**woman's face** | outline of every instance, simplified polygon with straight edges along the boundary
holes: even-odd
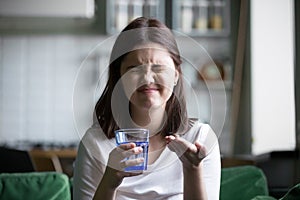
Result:
[[[126,55],[121,65],[120,71],[122,82],[125,92],[131,103],[134,106],[141,109],[146,109],[162,107],[163,108],[165,107],[166,103],[172,94],[174,85],[178,82],[179,73],[176,69],[173,61],[169,53],[163,48],[157,45],[146,48],[135,50]]]

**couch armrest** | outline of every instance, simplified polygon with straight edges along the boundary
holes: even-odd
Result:
[[[33,172],[31,173],[10,173],[0,174],[0,200],[14,199],[15,200],[31,199],[40,200],[70,200],[71,198],[70,190],[70,186],[68,177],[64,174],[56,172]]]
[[[259,195],[267,196],[268,194],[267,180],[262,170],[254,166],[241,166],[237,167],[222,168],[221,179],[220,200],[232,200],[251,199]]]

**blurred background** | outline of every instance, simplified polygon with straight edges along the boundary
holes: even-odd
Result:
[[[191,117],[197,117],[204,122],[210,123],[218,133],[223,167],[248,164],[257,165],[263,169],[270,180],[269,185],[273,193],[279,193],[300,180],[299,150],[300,138],[300,55],[299,45],[300,3],[296,0],[115,0],[0,0],[0,143],[2,147],[28,152],[35,163],[35,167],[40,171],[52,169],[65,172],[72,177],[72,164],[76,156],[76,148],[82,136],[93,120],[93,107],[99,94],[94,94],[105,85],[109,54],[116,35],[133,19],[140,16],[155,17],[162,21],[176,33],[180,51],[184,52],[183,63],[184,74],[189,81],[187,89],[188,109]],[[198,51],[190,47],[196,43],[205,48]],[[278,172],[282,173],[276,179],[273,175]],[[207,52],[206,59],[201,58]]]

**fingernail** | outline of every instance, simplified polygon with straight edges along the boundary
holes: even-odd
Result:
[[[136,153],[140,153],[144,150],[140,147],[138,147],[134,149],[134,152]]]
[[[135,143],[130,143],[130,145],[133,149],[136,145]]]

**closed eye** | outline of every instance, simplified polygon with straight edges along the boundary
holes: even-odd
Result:
[[[126,69],[127,72],[130,72],[128,71],[133,72],[140,72],[142,68],[142,65],[136,65],[138,66],[134,65],[131,65],[133,66],[128,66]]]
[[[153,71],[156,72],[161,72],[167,69],[167,66],[166,65],[158,64],[154,64],[151,66]]]
[[[126,71],[135,72],[142,72],[142,70],[146,70],[147,66],[150,66],[146,64],[144,65],[134,65],[126,67]],[[159,64],[151,64],[151,70],[156,73],[162,72],[167,70],[169,68],[165,65]]]

